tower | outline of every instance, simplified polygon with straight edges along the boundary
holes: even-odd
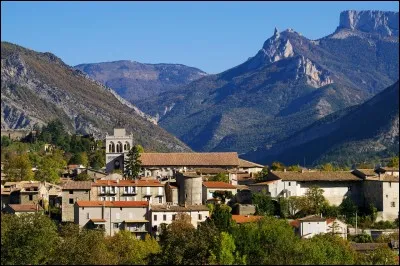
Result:
[[[131,148],[133,144],[133,134],[127,135],[125,128],[114,128],[114,135],[106,135],[106,164],[106,173],[110,173],[114,170],[120,169],[123,173],[124,167],[124,156],[128,153]]]

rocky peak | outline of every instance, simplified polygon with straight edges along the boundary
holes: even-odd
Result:
[[[307,80],[307,84],[315,88],[317,88],[333,83],[332,77],[328,71],[318,66],[309,59],[303,56],[300,56],[297,63],[297,68],[296,79],[297,79],[302,76],[305,76]]]
[[[384,37],[389,36],[399,36],[399,13],[391,11],[362,11],[349,10],[341,12],[340,17],[340,22],[338,30],[343,29],[347,29],[370,33],[378,33]]]

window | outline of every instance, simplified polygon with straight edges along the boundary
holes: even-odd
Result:
[[[105,187],[101,187],[101,193],[105,193]]]
[[[389,182],[389,186],[391,189],[391,182]]]
[[[159,197],[159,203],[163,203],[163,197]]]
[[[393,202],[395,201],[391,202],[391,207],[395,207],[395,202]]]
[[[130,201],[130,197],[126,197],[126,199],[125,197],[126,201]]]
[[[91,214],[87,213],[87,219],[90,219],[90,215]]]
[[[176,214],[173,214],[172,216],[172,220],[175,220],[176,218]]]
[[[29,201],[32,201],[33,199],[33,195],[29,195]]]
[[[386,194],[386,198],[388,198],[388,194]]]
[[[167,217],[164,213],[163,217],[163,221],[166,221]]]
[[[348,188],[348,191],[352,191],[352,187],[350,185]]]
[[[119,223],[114,223],[113,225],[114,229],[118,229],[119,227]]]
[[[198,220],[202,220],[202,214],[198,214]]]
[[[116,201],[116,197],[110,197],[110,201]]]
[[[102,202],[103,201],[106,201],[106,197],[101,197]]]
[[[157,221],[157,215],[154,215],[153,218],[154,221]]]
[[[73,191],[71,190],[70,189],[69,194],[73,194]]]
[[[288,182],[288,186],[291,186],[291,182]]]
[[[73,204],[74,203],[74,199],[70,198],[69,200],[69,204]]]

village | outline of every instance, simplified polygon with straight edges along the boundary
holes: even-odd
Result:
[[[104,170],[96,170],[80,165],[68,165],[66,173],[59,184],[29,180],[16,182],[7,181],[7,177],[2,172],[1,201],[2,213],[17,215],[32,213],[46,214],[59,222],[77,224],[80,228],[104,230],[105,236],[113,236],[124,230],[132,233],[135,238],[144,240],[148,234],[157,239],[162,232],[162,224],[169,225],[186,213],[194,228],[212,218],[210,206],[223,205],[230,206],[232,220],[237,224],[251,223],[263,219],[263,214],[274,215],[279,219],[285,219],[299,238],[306,239],[320,234],[333,233],[345,239],[361,234],[367,234],[376,239],[382,235],[398,234],[398,229],[389,228],[383,229],[361,228],[359,219],[357,227],[357,208],[367,208],[372,206],[375,210],[373,223],[398,222],[399,210],[399,169],[395,167],[381,167],[374,169],[354,169],[347,171],[324,171],[302,167],[295,171],[266,169],[265,166],[241,159],[236,152],[191,153],[140,153],[140,170],[135,178],[127,178],[124,171],[128,153],[135,145],[131,135],[123,128],[115,128],[113,135],[106,135],[104,149],[106,161]],[[342,206],[346,200],[355,204],[355,224],[348,224],[344,215],[324,215],[321,208],[296,217],[302,208],[289,200],[303,197],[319,190],[328,206]],[[255,200],[255,195],[261,195],[269,198],[282,211],[282,203],[285,199],[288,203],[286,218],[276,213],[264,213],[260,201]],[[382,244],[374,243],[352,243],[353,247],[360,252],[367,252],[377,248]],[[74,181],[75,177],[83,172],[91,178],[86,181]],[[398,239],[392,239],[387,245],[398,252]],[[58,215],[51,215],[49,210],[59,209]],[[49,144],[45,146],[50,152],[53,146]]]

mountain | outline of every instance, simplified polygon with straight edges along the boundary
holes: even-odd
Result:
[[[94,79],[115,90],[121,96],[125,99],[134,104],[142,99],[151,97],[160,93],[174,89],[182,85],[185,85],[191,82],[207,75],[206,73],[198,69],[179,64],[145,64],[133,61],[124,60],[120,61],[76,65],[75,68],[84,72]]]
[[[332,34],[317,40],[310,40],[290,28],[280,33],[276,28],[273,36],[267,39],[257,54],[238,66],[218,74],[206,76],[176,90],[164,92],[151,98],[138,102],[137,106],[144,112],[158,118],[160,125],[197,151],[236,151],[243,154],[260,146],[269,146],[310,125],[317,120],[337,111],[363,102],[397,81],[399,69],[398,12],[364,11],[346,11],[341,13],[339,26]]]
[[[68,66],[52,53],[39,53],[8,42],[1,42],[1,129],[13,129],[32,128],[36,123],[42,125],[57,118],[63,122],[69,132],[75,132],[84,134],[91,133],[98,137],[104,137],[107,132],[112,133],[113,127],[118,125],[123,126],[134,135],[134,140],[149,150],[156,151],[191,151],[188,147],[180,141],[155,124],[155,121],[131,104],[122,99],[112,90],[89,78],[83,73]]]
[[[255,151],[250,152],[243,156],[244,158],[261,163],[270,163],[276,160],[284,162],[286,164],[302,164],[305,159],[308,165],[326,162],[335,162],[350,165],[357,162],[367,161],[376,158],[380,159],[398,154],[399,148],[399,81],[375,96],[371,99],[361,105],[353,106],[326,116],[318,121],[294,134],[286,139],[267,148],[260,148]]]

